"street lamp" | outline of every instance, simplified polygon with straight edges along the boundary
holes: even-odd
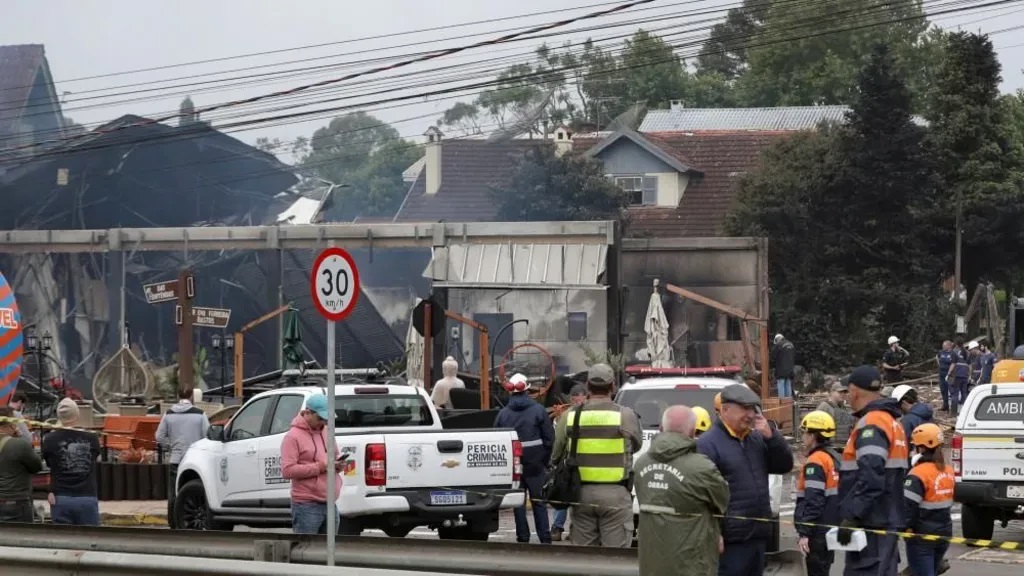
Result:
[[[226,359],[228,355],[234,348],[234,336],[231,334],[226,334],[222,337],[220,333],[215,333],[211,339],[213,349],[219,352],[221,365],[220,376],[220,384],[222,391],[226,384]]]
[[[37,369],[37,383],[41,388],[44,377],[44,366],[42,360],[43,355],[52,349],[52,337],[48,331],[44,333],[42,337],[39,337],[34,330],[26,334],[26,350],[35,356]]]

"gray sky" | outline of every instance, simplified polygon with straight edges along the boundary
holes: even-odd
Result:
[[[199,107],[288,88],[380,65],[366,60],[392,57],[391,62],[413,53],[474,42],[511,29],[562,19],[613,4],[605,0],[378,0],[374,2],[333,0],[5,0],[0,39],[5,44],[44,43],[58,93],[66,92],[64,114],[90,127],[128,113],[153,117],[173,111],[188,93]],[[270,101],[204,115],[215,124],[334,106],[364,103],[398,94],[411,94],[458,85],[441,83],[457,77],[463,84],[488,79],[490,71],[524,57],[541,41],[529,40],[480,50],[410,68],[351,81],[296,100]],[[643,11],[570,25],[551,44],[593,36],[613,47],[640,25],[633,23],[586,33],[582,28],[688,11],[688,15],[642,25],[651,31],[666,26],[672,43],[699,40],[713,8],[736,5],[739,0],[662,0]],[[419,98],[408,102],[369,105],[364,109],[389,122],[405,137],[418,137],[452,102],[452,98]],[[1024,24],[1024,1],[932,21],[944,27],[991,33]],[[1024,88],[1024,35],[1018,30],[993,34],[1003,67],[1004,92]],[[303,121],[288,120],[272,127],[236,132],[237,137],[252,142],[258,136],[271,136],[286,141],[310,134],[338,111]],[[230,58],[222,61],[92,79],[86,77],[213,59]],[[484,20],[491,22],[432,32],[412,31]],[[383,96],[367,93],[411,84],[423,85]],[[577,10],[498,21],[494,19],[569,8]],[[315,66],[323,68],[295,72],[289,77],[266,77],[270,73]],[[440,69],[429,76],[395,77],[399,73]],[[311,101],[342,97],[346,100],[296,107]],[[235,56],[280,50],[287,52],[231,59]],[[388,39],[358,40],[365,37],[397,33]],[[679,48],[681,56],[692,56],[696,48]],[[298,47],[327,43],[332,46],[291,50]],[[261,68],[231,72],[224,71],[257,66]],[[219,75],[181,78],[215,72]],[[396,47],[418,41],[424,45]],[[452,71],[442,67],[463,64]]]

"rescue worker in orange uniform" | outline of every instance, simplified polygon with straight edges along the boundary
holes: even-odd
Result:
[[[905,513],[907,529],[917,534],[926,534],[950,538],[953,534],[951,513],[955,483],[953,468],[946,464],[943,452],[944,439],[941,429],[933,423],[927,423],[914,428],[910,442],[921,456],[917,463],[908,474],[904,486]],[[944,556],[950,546],[947,541],[929,541],[917,539],[906,539],[907,562],[912,576],[934,576],[940,574]]]
[[[835,420],[825,411],[812,411],[803,418],[800,425],[803,445],[807,452],[807,459],[798,476],[796,505],[794,517],[799,538],[798,545],[805,558],[807,576],[829,576],[835,553],[827,548],[826,535],[829,528],[838,522],[839,455],[833,450],[831,443],[836,434]]]
[[[845,545],[850,543],[853,530],[865,528],[890,532],[882,535],[865,531],[867,546],[858,552],[847,551],[845,562],[844,576],[896,576],[899,561],[897,532],[903,531],[906,519],[903,510],[903,491],[909,459],[908,442],[899,419],[902,414],[897,400],[881,396],[881,376],[874,366],[862,365],[849,375],[849,403],[857,419],[843,454],[840,469],[839,498],[840,528],[837,535],[838,543]]]

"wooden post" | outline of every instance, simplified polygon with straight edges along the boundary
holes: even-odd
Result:
[[[489,373],[490,369],[489,364],[489,334],[485,327],[480,332],[479,340],[481,349],[480,356],[480,363],[481,379],[480,383],[481,405],[481,410],[489,410],[490,406],[490,382]]]
[[[178,342],[178,367],[179,389],[182,393],[194,390],[194,363],[193,358],[194,352],[192,312],[192,299],[195,294],[189,291],[189,287],[194,288],[194,279],[189,269],[183,269],[179,275],[177,293],[181,316],[181,321],[179,325]]]
[[[759,325],[760,337],[761,376],[761,389],[762,403],[770,396],[769,390],[770,388],[770,370],[768,330],[766,325]]]
[[[427,302],[424,307],[424,339],[423,362],[423,381],[425,390],[430,392],[432,387],[431,376],[432,337],[432,307],[431,303]]]
[[[235,397],[241,399],[243,396],[243,377],[244,355],[244,332],[235,332],[234,349],[234,393]]]

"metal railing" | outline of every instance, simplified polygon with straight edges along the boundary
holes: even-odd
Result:
[[[5,574],[40,576],[137,576],[142,573],[151,576],[235,576],[241,574],[253,576],[444,576],[434,572],[378,570],[362,568],[336,567],[293,566],[265,562],[212,559],[190,559],[171,556],[113,553],[88,551],[21,548],[2,546],[0,550],[0,564]]]
[[[338,537],[336,559],[337,565],[358,568],[420,571],[424,570],[450,574],[486,574],[492,576],[563,576],[585,574],[593,576],[639,576],[637,550],[457,541],[444,541],[410,538]],[[152,555],[235,561],[269,560],[307,565],[326,565],[326,542],[324,537],[273,533],[172,531],[160,529],[96,528],[35,524],[0,524],[0,541],[5,546],[17,549],[33,548],[60,551],[83,551],[113,554]],[[133,574],[148,573],[143,568],[138,568]],[[205,569],[207,561],[200,562]]]

